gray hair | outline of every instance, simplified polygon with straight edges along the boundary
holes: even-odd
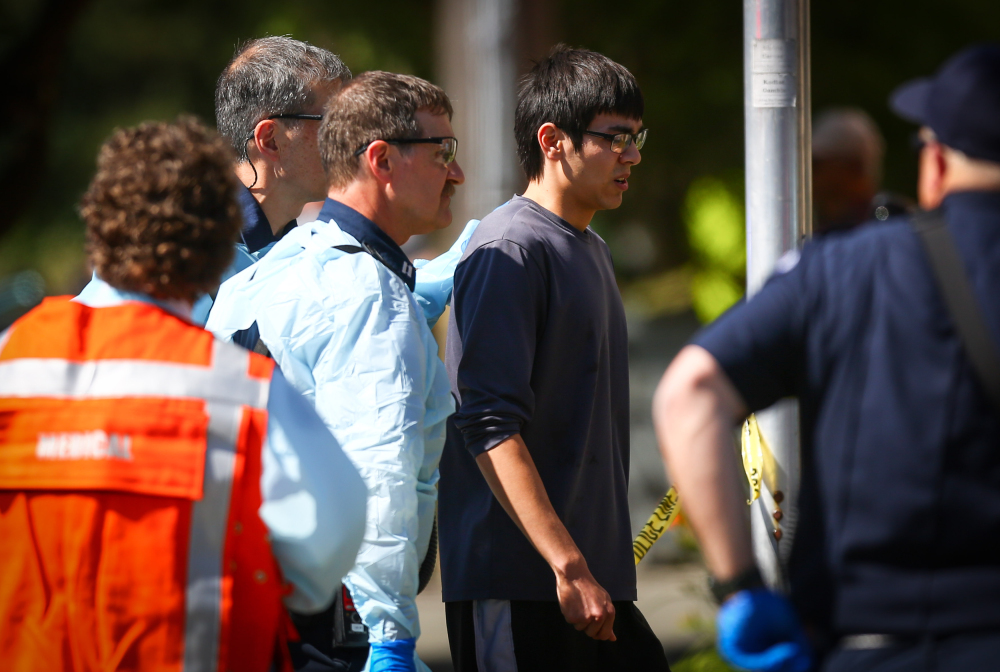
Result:
[[[865,173],[876,185],[881,181],[882,165],[885,148],[885,142],[876,124],[865,111],[855,108],[838,108],[829,110],[818,116],[813,125],[812,147],[814,159],[846,159],[859,161]]]
[[[347,82],[353,75],[338,56],[326,50],[286,36],[270,36],[249,41],[238,47],[235,54],[218,79],[215,95],[216,122],[219,133],[232,144],[240,162],[247,161],[246,145],[257,123],[271,115],[300,113],[313,102],[313,92],[316,86],[336,80]]]

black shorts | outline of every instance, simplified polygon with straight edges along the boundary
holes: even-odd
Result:
[[[557,672],[563,670],[575,672],[631,672],[637,670],[653,672],[669,672],[669,667],[661,644],[633,602],[613,602],[616,611],[614,629],[617,642],[597,641],[578,631],[564,619],[557,602],[485,600],[446,603],[447,630],[455,672]]]

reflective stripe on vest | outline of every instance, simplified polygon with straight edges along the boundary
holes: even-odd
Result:
[[[152,306],[138,303],[95,309],[61,300],[48,300],[0,336],[0,491],[24,491],[107,492],[178,498],[191,501],[184,604],[183,672],[216,671],[230,666],[233,594],[241,589],[234,577],[237,560],[232,549],[233,506],[245,497],[233,491],[234,479],[242,476],[249,461],[255,468],[247,487],[259,488],[259,456],[266,420],[266,407],[273,363],[237,347],[215,341],[211,335]],[[102,321],[107,325],[94,339],[84,331]],[[268,552],[270,581],[278,581],[276,565]],[[148,343],[135,343],[135,330],[148,332]],[[48,334],[38,341],[41,328],[63,329],[63,334]],[[75,328],[81,330],[80,343],[64,335]],[[260,660],[254,666],[266,670],[272,661]],[[235,520],[238,535],[244,525]]]

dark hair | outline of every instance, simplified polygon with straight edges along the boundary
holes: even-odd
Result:
[[[356,177],[360,158],[354,154],[361,146],[378,139],[399,139],[419,136],[422,132],[415,118],[416,111],[427,110],[434,114],[447,114],[450,120],[453,110],[449,98],[441,88],[419,77],[372,70],[360,75],[333,95],[328,103],[318,138],[320,156],[329,181],[333,187],[344,187]],[[404,144],[401,151],[408,151]]]
[[[567,133],[576,148],[582,143],[583,132],[599,113],[613,113],[632,120],[641,120],[644,110],[643,95],[633,76],[626,68],[603,55],[586,49],[572,49],[563,44],[554,46],[548,57],[537,63],[520,81],[514,128],[519,161],[529,181],[542,175],[542,152],[537,140],[538,129],[549,121]]]
[[[86,224],[87,253],[100,278],[116,288],[146,293],[157,298],[191,300],[217,286],[223,270],[230,264],[241,226],[241,218],[236,199],[236,182],[232,169],[233,154],[225,141],[192,117],[180,117],[176,123],[148,122],[134,128],[118,129],[101,147],[96,173],[79,207]]]
[[[257,123],[271,115],[300,113],[313,103],[313,91],[316,86],[340,79],[343,83],[351,79],[351,72],[339,57],[324,49],[284,36],[272,36],[251,40],[238,47],[235,54],[218,79],[215,94],[216,123],[220,134],[230,142],[235,150],[239,161],[247,161],[246,144]],[[290,124],[301,123],[290,119]]]

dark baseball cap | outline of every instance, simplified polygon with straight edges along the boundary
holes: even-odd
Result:
[[[910,81],[895,90],[890,98],[890,106],[900,117],[931,128],[940,142],[971,157],[1000,163],[1000,44],[983,44],[967,48],[948,60],[933,77]]]

